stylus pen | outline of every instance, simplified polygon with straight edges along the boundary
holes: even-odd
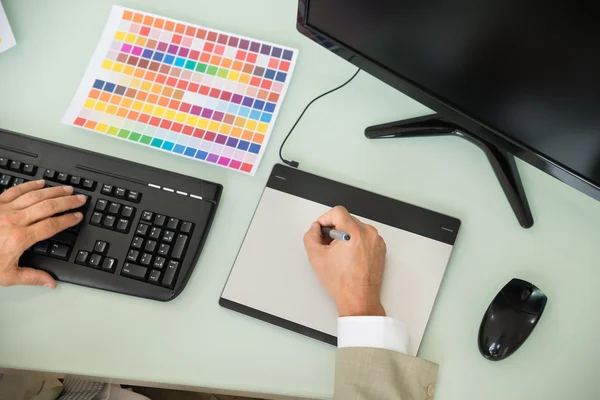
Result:
[[[331,239],[343,241],[349,241],[352,237],[347,233],[328,227],[322,227],[321,229],[323,236],[329,236]]]

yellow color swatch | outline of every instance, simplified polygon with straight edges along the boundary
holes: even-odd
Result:
[[[108,128],[109,127],[105,124],[101,124],[101,123],[96,126],[95,130],[102,132],[106,132]]]
[[[209,121],[208,120],[204,118],[200,118],[199,122],[198,123],[198,127],[202,129],[206,129],[208,126]]]
[[[258,124],[258,128],[257,131],[261,133],[266,133],[268,129],[268,124],[262,122]]]
[[[227,124],[222,124],[219,130],[220,133],[227,134],[227,135],[231,132],[232,126]]]
[[[90,109],[94,108],[96,101],[88,98],[85,102],[84,105],[85,108],[90,108]]]
[[[269,124],[264,124],[266,123],[262,122],[258,124],[258,128],[257,131],[261,133],[267,133],[267,129],[269,129]]]
[[[239,79],[240,82],[243,83],[247,84],[248,83],[250,79],[250,75],[245,74],[241,74],[240,78]]]
[[[175,111],[168,109],[165,114],[165,118],[171,120],[175,119],[176,114]]]
[[[186,124],[193,126],[196,126],[197,123],[199,118],[197,116],[191,115],[187,118]]]
[[[246,129],[255,131],[257,127],[257,122],[253,120],[247,120],[245,127]]]
[[[236,71],[231,71],[228,77],[229,80],[236,81],[239,79],[240,73]]]
[[[125,37],[125,32],[121,31],[117,31],[114,37],[117,40],[123,41]]]
[[[139,101],[134,101],[132,107],[133,110],[137,111],[141,111],[143,106],[143,103]]]
[[[104,69],[111,70],[113,65],[113,61],[109,60],[104,60],[102,64],[102,68]]]
[[[141,89],[145,91],[149,91],[152,85],[151,83],[147,81],[143,81],[141,85]]]
[[[149,114],[151,114],[153,112],[154,108],[155,107],[150,104],[146,103],[143,107],[143,112]]]
[[[130,108],[133,102],[133,100],[129,98],[124,98],[121,104],[122,107],[126,108]]]
[[[102,111],[104,111],[106,108],[106,103],[101,102],[97,102],[95,106],[95,110]]]
[[[177,112],[175,120],[178,122],[183,123],[185,122],[187,118],[187,114],[182,112]]]
[[[145,46],[147,39],[141,36],[136,39],[135,43],[140,46]]]
[[[135,42],[136,36],[132,34],[127,34],[125,37],[125,42],[132,44]]]
[[[219,128],[219,122],[213,121],[212,120],[209,124],[209,125],[208,129],[214,132],[217,132]]]
[[[112,105],[108,105],[106,109],[106,113],[114,115],[117,111],[117,106],[110,104]]]
[[[141,86],[141,80],[139,79],[134,79],[136,78],[132,79],[130,86],[133,88],[137,89],[138,88]]]
[[[165,113],[165,108],[156,106],[154,110],[154,116],[161,117],[163,117]]]
[[[113,71],[118,72],[122,72],[124,68],[124,64],[116,62],[115,62],[113,66]]]

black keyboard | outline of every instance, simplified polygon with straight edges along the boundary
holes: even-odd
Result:
[[[45,179],[47,186],[71,185],[76,193],[88,195],[88,201],[79,211],[84,213],[83,221],[78,225],[34,246],[24,253],[20,261],[21,265],[46,271],[60,281],[161,301],[170,301],[183,290],[197,262],[214,218],[223,188],[218,184],[115,158],[6,131],[0,129],[0,193],[11,187],[31,180]]]

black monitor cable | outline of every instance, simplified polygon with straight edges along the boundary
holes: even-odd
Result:
[[[304,109],[288,133],[280,147],[279,152],[279,156],[281,160],[285,164],[294,168],[298,168],[299,162],[292,160],[293,161],[287,160],[283,157],[282,153],[284,146],[297,125],[304,115],[305,113],[312,104],[321,98],[342,88],[348,84],[357,76],[361,69],[359,68],[347,81],[339,86],[320,95],[312,100]]]

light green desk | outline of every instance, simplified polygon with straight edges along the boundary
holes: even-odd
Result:
[[[39,288],[0,288],[0,367],[68,373],[323,399],[333,396],[334,348],[219,307],[217,302],[273,164],[277,162],[277,151],[287,131],[310,99],[349,78],[356,69],[296,32],[296,0],[129,0],[120,4],[280,43],[300,49],[298,65],[273,136],[257,175],[251,177],[59,124],[94,49],[112,4],[108,1],[44,0],[3,0],[19,45],[0,56],[0,127],[223,183],[225,193],[204,251],[184,293],[173,302],[163,304],[61,283],[55,292]],[[600,236],[600,204],[523,162],[519,166],[536,222],[531,230],[520,229],[483,153],[471,144],[456,138],[443,138],[367,141],[362,132],[366,125],[431,113],[428,109],[362,72],[350,86],[318,102],[306,115],[287,146],[286,155],[301,162],[301,169],[460,218],[464,224],[421,347],[420,356],[441,364],[436,400],[594,399],[600,392],[598,345],[600,327],[597,307],[600,303],[598,247]],[[493,295],[513,276],[531,280],[546,292],[550,299],[542,320],[522,349],[506,361],[491,364],[480,356],[475,343],[480,320]]]

